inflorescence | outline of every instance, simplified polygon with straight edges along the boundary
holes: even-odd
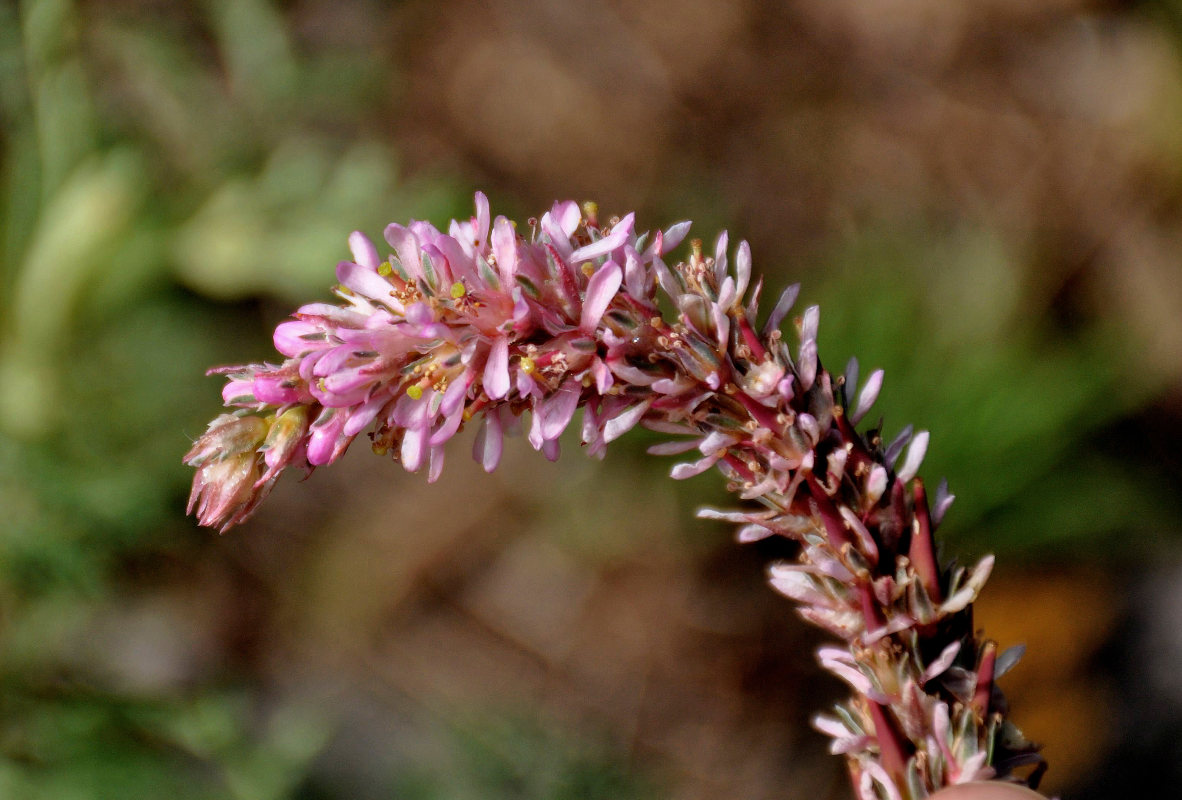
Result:
[[[669,267],[663,259],[688,235],[687,221],[653,233],[636,233],[633,214],[601,222],[593,204],[557,203],[523,232],[504,217],[491,218],[487,198],[477,193],[475,217],[451,223],[446,234],[425,221],[386,227],[387,258],[359,231],[348,238],[353,259],[337,265],[339,304],[305,304],[273,334],[284,361],[214,369],[228,378],[222,398],[234,411],[217,417],[184,458],[196,471],[189,506],[202,524],[225,530],[249,517],[289,465],[308,471],[334,461],[367,429],[375,453],[391,455],[411,472],[426,468],[431,482],[441,474],[446,443],[467,424],[477,425],[473,456],[490,472],[499,464],[504,434],[517,428],[529,410],[528,442],[553,461],[559,454],[559,438],[582,407],[581,440],[589,454],[602,458],[606,445],[637,425],[677,437],[649,449],[656,454],[694,453],[693,459],[672,468],[672,478],[683,479],[715,467],[727,477],[729,489],[759,506],[737,511],[701,510],[700,516],[738,523],[740,542],[778,535],[800,543],[799,559],[770,567],[771,585],[798,604],[799,614],[843,642],[819,650],[820,663],[854,689],[854,697],[813,721],[848,765],[861,800],[919,799],[944,786],[994,777],[1036,785],[1045,765],[1035,748],[1005,717],[1005,703],[994,681],[1019,656],[975,635],[971,607],[989,574],[991,556],[969,569],[940,564],[932,536],[953,499],[942,483],[930,501],[918,472],[929,436],[909,428],[887,444],[876,430],[856,430],[880,392],[882,371],[871,372],[859,389],[856,360],[838,377],[823,369],[817,354],[818,307],[809,307],[794,322],[796,347],[783,340],[781,325],[795,302],[797,286],[784,290],[763,323],[756,322],[762,281],[752,282],[751,250],[743,241],[731,255],[725,231],[710,254],[694,239],[687,259]],[[658,289],[674,312],[658,307]]]

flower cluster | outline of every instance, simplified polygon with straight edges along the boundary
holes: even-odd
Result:
[[[758,501],[758,510],[702,511],[702,516],[739,523],[740,542],[780,535],[800,543],[799,559],[770,568],[772,586],[799,604],[799,614],[843,641],[818,653],[822,664],[854,689],[854,698],[814,721],[847,763],[862,800],[922,798],[942,786],[983,778],[1017,779],[1014,769],[1034,765],[1025,782],[1035,786],[1044,766],[1036,750],[1008,720],[995,679],[1018,658],[974,635],[971,607],[993,564],[990,557],[970,569],[941,566],[932,537],[952,499],[942,484],[929,502],[919,471],[929,436],[907,429],[891,443],[855,427],[873,404],[883,381],[879,370],[860,386],[856,360],[838,377],[823,369],[817,354],[818,308],[810,307],[794,320],[796,347],[783,340],[781,325],[795,302],[797,286],[783,292],[761,325],[757,321],[762,282],[752,283],[751,254],[745,241],[731,253],[724,232],[710,254],[694,239],[687,258],[670,266],[663,260],[688,235],[689,223],[638,235],[632,214],[600,223],[596,207],[559,202],[522,232],[504,217],[491,218],[487,199],[478,193],[474,218],[452,222],[446,234],[424,221],[386,227],[387,258],[360,232],[349,237],[353,259],[337,265],[339,304],[310,303],[276,329],[274,339],[283,363],[225,368],[224,402],[237,411],[217,417],[185,458],[197,470],[190,502],[202,524],[226,529],[249,517],[287,466],[309,469],[333,462],[368,428],[374,450],[438,478],[447,442],[467,424],[477,425],[473,455],[491,472],[500,460],[503,436],[529,412],[528,441],[550,459],[558,458],[559,438],[582,407],[581,440],[590,454],[601,457],[607,444],[638,424],[677,437],[649,449],[656,454],[695,453],[671,472],[682,479],[716,467],[742,499]]]

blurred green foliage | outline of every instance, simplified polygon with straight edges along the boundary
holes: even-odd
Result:
[[[324,724],[283,706],[261,725],[250,695],[213,686],[161,692],[112,685],[71,648],[87,638],[98,614],[119,602],[121,569],[131,560],[174,552],[191,559],[191,528],[179,516],[189,476],[178,457],[209,416],[210,383],[202,374],[212,364],[265,356],[267,340],[256,298],[279,297],[285,305],[322,293],[349,230],[412,214],[444,216],[454,211],[456,194],[444,179],[403,182],[376,113],[392,69],[373,53],[337,44],[297,53],[285,21],[272,4],[258,0],[181,5],[145,24],[133,6],[78,5],[68,0],[0,2],[0,510],[0,609],[2,613],[0,684],[0,796],[18,798],[175,797],[288,798],[327,734]],[[365,132],[348,127],[358,119],[370,121]]]

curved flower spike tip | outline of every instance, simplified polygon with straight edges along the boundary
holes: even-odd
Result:
[[[796,345],[789,345],[780,329],[797,296],[797,286],[785,289],[762,325],[757,317],[761,282],[751,283],[751,252],[744,242],[730,255],[725,233],[710,253],[695,239],[686,258],[664,261],[688,232],[689,222],[639,234],[632,214],[600,223],[595,207],[559,202],[523,231],[503,217],[492,218],[485,195],[477,194],[475,216],[449,224],[447,234],[425,221],[386,228],[387,256],[360,232],[348,237],[353,258],[336,266],[338,304],[307,304],[274,331],[282,362],[222,368],[224,402],[235,411],[218,416],[184,459],[197,470],[189,506],[202,524],[224,530],[248,518],[288,466],[308,471],[336,460],[366,430],[374,451],[438,478],[447,442],[465,425],[476,425],[474,456],[489,472],[499,463],[505,427],[528,410],[530,445],[556,459],[560,437],[582,407],[581,437],[589,453],[602,457],[607,444],[639,424],[678,438],[651,449],[658,453],[694,453],[671,472],[682,479],[716,467],[737,495],[760,505],[737,511],[702,510],[702,516],[738,523],[741,542],[779,535],[800,543],[799,559],[771,567],[772,586],[798,603],[800,616],[837,636],[842,645],[822,649],[821,662],[854,690],[852,699],[814,721],[846,761],[860,798],[922,798],[946,786],[995,777],[1036,784],[1044,766],[1034,747],[1005,719],[995,643],[975,638],[970,609],[993,564],[989,557],[970,570],[939,564],[933,536],[952,498],[942,484],[930,509],[919,472],[929,434],[908,428],[891,445],[855,427],[877,398],[884,376],[873,370],[859,390],[856,361],[839,378],[826,371],[818,357],[819,308],[810,306],[792,323]],[[657,305],[658,291],[676,312],[666,316]]]

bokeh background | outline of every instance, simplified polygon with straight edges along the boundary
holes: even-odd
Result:
[[[207,366],[268,358],[271,328],[298,304],[325,296],[353,228],[378,236],[386,221],[468,215],[478,187],[509,217],[536,215],[557,198],[596,199],[606,214],[635,209],[642,229],[690,218],[707,241],[723,228],[748,241],[771,287],[802,281],[804,302],[822,304],[821,357],[838,369],[851,355],[888,373],[880,406],[889,433],[912,421],[934,433],[924,475],[948,478],[959,498],[944,527],[946,553],[967,560],[995,551],[1000,564],[980,606],[980,622],[1004,647],[1026,641],[1029,655],[1004,681],[1016,719],[1052,762],[1044,787],[1067,798],[1114,798],[1182,782],[1182,18],[1182,3],[1061,0],[784,0],[462,0],[383,3],[360,0],[0,0],[0,798],[283,800],[486,798],[849,798],[842,769],[807,719],[843,693],[811,657],[819,640],[763,582],[765,564],[790,552],[774,542],[740,549],[725,526],[693,519],[698,504],[727,502],[713,474],[676,485],[643,434],[616,444],[604,463],[581,458],[575,441],[555,466],[516,440],[493,477],[469,462],[462,437],[437,485],[359,450],[302,483],[284,481],[254,520],[224,537],[197,528],[182,514],[189,477],[179,458],[218,409],[220,381],[202,376]]]

